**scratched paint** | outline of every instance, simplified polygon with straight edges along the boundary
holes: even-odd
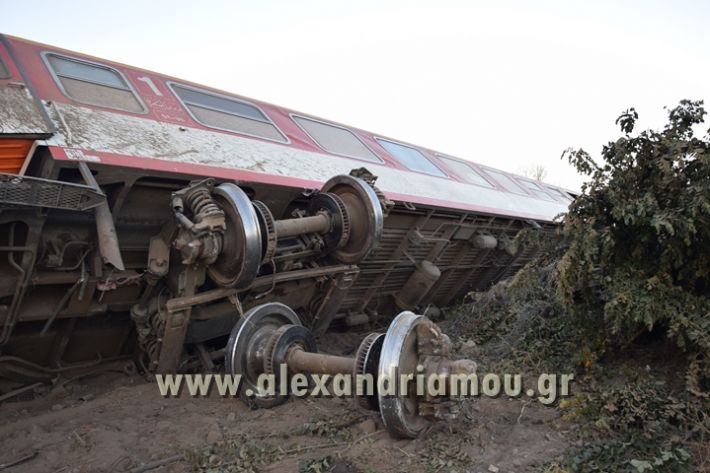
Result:
[[[48,132],[47,127],[31,96],[30,92],[21,84],[8,85],[0,88],[0,134],[44,134]]]
[[[67,104],[56,103],[50,109],[50,113],[60,129],[59,133],[47,141],[49,145],[163,160],[178,163],[189,163],[244,170],[323,182],[338,174],[348,174],[352,169],[363,167],[362,161],[313,152],[227,133],[209,131],[161,122],[155,120],[96,110]],[[446,201],[478,205],[499,210],[502,215],[515,210],[525,209],[525,213],[549,220],[567,209],[562,203],[544,201],[418,173],[403,171],[372,163],[366,163],[368,170],[378,176],[378,186],[386,193],[415,196]],[[146,160],[145,168],[151,168],[150,161]]]

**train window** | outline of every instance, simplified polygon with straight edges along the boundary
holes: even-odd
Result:
[[[354,133],[347,129],[340,126],[301,116],[295,115],[291,115],[292,119],[324,150],[335,154],[381,163],[383,161],[369,149]]]
[[[102,65],[54,54],[46,54],[45,59],[56,81],[65,95],[79,102],[136,113],[144,113],[146,109],[136,95],[127,80],[115,69]]]
[[[170,83],[170,87],[196,121],[209,127],[280,142],[287,143],[287,139],[267,116],[256,106],[233,98],[181,85]]]
[[[0,57],[0,79],[6,79],[10,77],[9,69],[7,67],[3,61],[2,57]]]
[[[525,187],[537,197],[543,200],[553,201],[554,200],[548,193],[543,190],[541,186],[536,183],[535,182],[523,179],[517,180],[522,183]]]
[[[411,170],[443,177],[447,175],[437,167],[418,150],[412,147],[380,138],[376,138],[379,144],[406,167]]]
[[[524,189],[512,179],[506,175],[501,172],[486,169],[486,173],[492,177],[508,191],[521,194],[525,194]]]
[[[441,159],[457,174],[469,183],[491,188],[493,187],[486,179],[467,163],[439,154],[437,156]]]

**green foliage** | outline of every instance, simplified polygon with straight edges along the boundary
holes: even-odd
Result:
[[[539,248],[538,256],[509,281],[499,283],[486,293],[473,295],[474,302],[459,308],[447,331],[459,334],[460,350],[480,360],[482,368],[489,371],[579,371],[587,392],[560,403],[567,420],[581,422],[579,445],[570,450],[564,462],[549,465],[547,471],[572,472],[687,472],[706,468],[710,460],[710,196],[710,136],[698,139],[693,133],[706,116],[701,102],[683,101],[668,113],[669,123],[660,131],[633,132],[639,115],[632,108],[616,120],[624,136],[603,147],[604,165],[598,165],[584,150],[568,150],[562,155],[590,178],[562,220],[558,234],[524,232],[514,242],[517,249],[529,244]],[[685,385],[678,383],[677,368],[685,369]],[[652,357],[648,363],[636,358],[640,351]],[[620,373],[615,365],[619,361],[630,365]]]
[[[563,235],[566,250],[558,265],[557,292],[565,308],[595,330],[597,335],[588,339],[587,348],[593,353],[624,346],[638,337],[644,329],[662,328],[680,346],[695,356],[698,373],[702,378],[710,375],[708,355],[710,351],[710,191],[710,140],[694,137],[693,127],[702,123],[706,113],[701,102],[682,101],[679,106],[669,111],[669,122],[662,131],[647,130],[632,136],[638,115],[632,108],[617,119],[624,136],[604,146],[602,154],[605,164],[599,167],[584,150],[565,152],[564,156],[590,179],[564,218]],[[699,378],[695,377],[690,384],[699,392]]]
[[[465,354],[477,360],[482,369],[493,372],[519,372],[522,367],[532,369],[536,372],[573,371],[581,364],[583,355],[578,349],[580,340],[587,336],[576,320],[571,319],[557,299],[555,293],[555,272],[561,253],[560,238],[552,232],[523,231],[514,242],[516,248],[535,246],[538,250],[538,256],[515,275],[512,279],[500,282],[484,293],[471,293],[472,302],[456,308],[450,322],[444,328],[447,333],[457,334],[456,340]]]
[[[695,138],[694,127],[702,123],[706,113],[701,102],[683,101],[669,112],[667,125],[660,131],[649,130],[633,135],[638,114],[631,108],[616,121],[625,135],[603,147],[604,166],[598,166],[585,151],[569,151],[564,154],[577,169],[591,178],[564,218],[562,232],[563,252],[557,267],[555,282],[558,301],[564,312],[582,329],[579,343],[592,359],[610,353],[620,357],[629,356],[627,347],[646,332],[661,333],[687,353],[686,391],[653,384],[648,376],[620,387],[598,391],[591,395],[585,414],[595,422],[584,446],[571,454],[569,468],[573,471],[596,471],[673,472],[691,471],[690,454],[684,446],[695,441],[708,442],[708,381],[710,377],[710,170],[710,137]]]
[[[651,460],[638,460],[634,459],[629,462],[637,471],[641,473],[645,472],[662,471],[666,470],[670,468],[676,469],[681,468],[685,471],[691,471],[687,468],[690,457],[690,454],[682,448],[676,448],[672,450],[662,450],[659,455]]]
[[[567,457],[567,469],[576,472],[614,471],[639,472],[692,472],[691,455],[685,446],[687,439],[708,429],[704,412],[707,408],[700,399],[681,393],[676,395],[665,382],[647,375],[640,375],[623,386],[610,388],[606,386],[588,395],[584,415],[592,421],[582,431],[583,445],[572,450]]]

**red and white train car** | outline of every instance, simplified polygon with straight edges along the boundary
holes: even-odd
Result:
[[[140,353],[145,370],[171,371],[197,361],[207,366],[218,357],[241,312],[264,302],[285,302],[319,335],[329,328],[371,324],[390,319],[399,310],[450,305],[471,290],[479,290],[513,274],[531,258],[533,250],[515,251],[510,242],[524,228],[550,228],[555,216],[566,211],[572,197],[568,191],[391,138],[164,75],[9,36],[0,37],[0,185],[0,376],[8,380],[45,378],[68,366]]]

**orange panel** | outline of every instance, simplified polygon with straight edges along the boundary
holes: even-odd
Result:
[[[16,174],[20,172],[25,159],[32,145],[33,140],[17,139],[10,139],[0,138],[0,172]]]

